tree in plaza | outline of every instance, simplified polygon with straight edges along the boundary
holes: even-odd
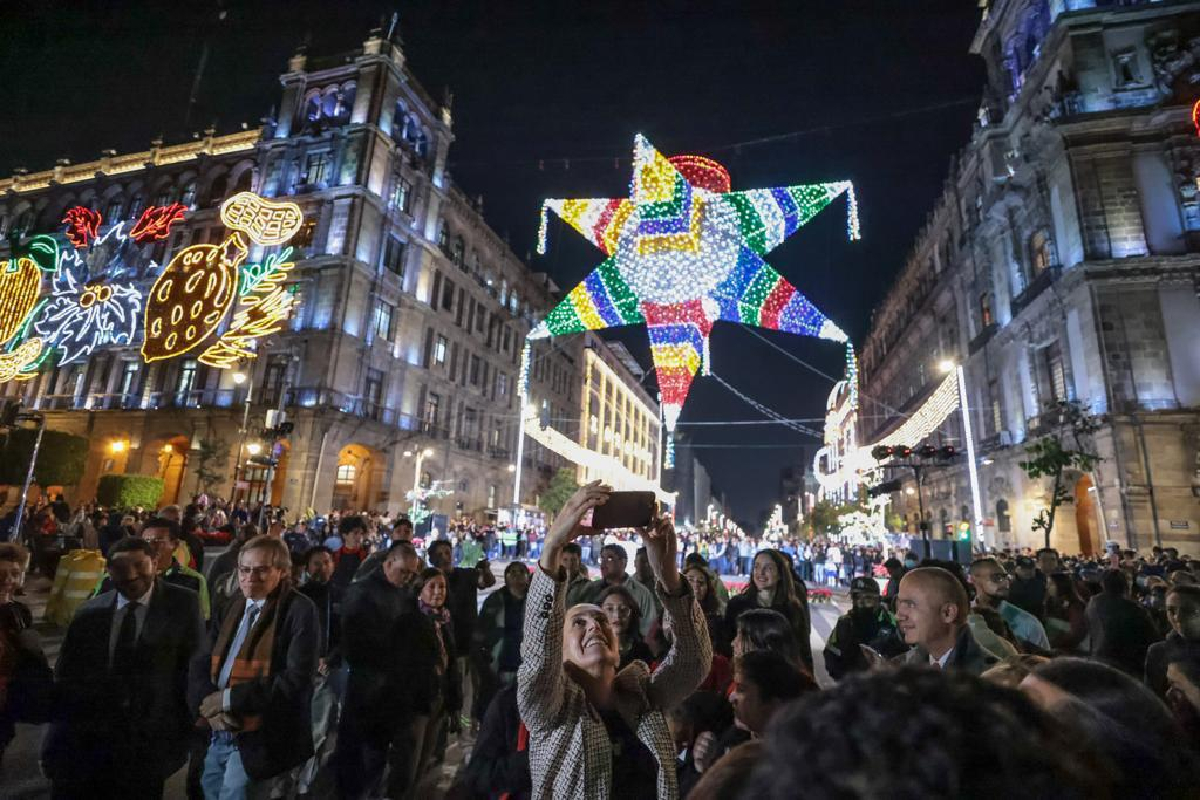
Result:
[[[197,443],[197,448],[193,455],[196,465],[196,484],[197,492],[210,493],[213,485],[223,482],[225,473],[218,471],[221,463],[228,454],[229,446],[223,438],[202,438]]]
[[[814,506],[809,516],[814,536],[837,532],[841,528],[838,519],[840,514],[839,507],[827,500],[820,500]]]
[[[537,501],[540,509],[550,515],[556,515],[575,491],[579,488],[575,475],[575,471],[571,468],[563,467],[558,470],[552,478],[546,490],[540,494]]]
[[[89,439],[61,431],[45,430],[43,436],[34,471],[34,482],[40,487],[77,485],[82,477],[86,463],[89,447]],[[0,482],[19,486],[24,482],[36,439],[36,430],[18,428],[12,430],[5,436],[0,463]]]
[[[1058,507],[1073,500],[1062,478],[1067,470],[1090,472],[1101,457],[1085,449],[1083,442],[1089,439],[1097,427],[1096,422],[1079,401],[1058,401],[1047,405],[1045,416],[1055,421],[1053,432],[1027,445],[1025,449],[1030,458],[1018,464],[1032,480],[1051,478],[1052,484],[1048,508],[1042,509],[1032,522],[1032,530],[1043,532],[1045,547],[1050,547],[1052,529]]]

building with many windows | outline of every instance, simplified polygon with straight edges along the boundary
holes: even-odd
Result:
[[[220,241],[223,233],[217,209],[224,198],[244,189],[296,203],[304,216],[300,231],[290,243],[296,266],[287,277],[299,300],[284,331],[261,341],[257,357],[224,371],[187,357],[147,364],[135,346],[108,347],[69,367],[48,361],[31,381],[4,383],[3,394],[46,412],[48,427],[88,436],[92,452],[78,497],[89,498],[102,472],[156,474],[166,478],[165,503],[187,499],[199,486],[197,455],[219,442],[230,455],[206,466],[223,477],[208,488],[220,496],[264,497],[289,508],[404,510],[415,483],[452,492],[433,503],[436,512],[489,518],[511,503],[517,431],[519,353],[530,326],[555,300],[557,289],[545,276],[534,274],[484,222],[480,204],[455,187],[445,167],[454,129],[450,100],[434,102],[407,68],[401,42],[373,31],[358,51],[325,59],[297,52],[283,75],[280,110],[260,128],[172,145],[157,140],[146,153],[106,153],[98,160],[0,179],[0,230],[20,243],[32,234],[61,232],[65,209],[80,205],[102,213],[101,236],[131,222],[147,204],[182,203],[188,210],[166,239],[136,249],[115,236],[105,240],[123,260],[122,271],[149,287],[159,266],[188,244]],[[268,409],[283,409],[295,429],[273,448],[279,465],[272,471],[245,463],[257,442]],[[577,402],[577,361],[559,356],[552,367],[562,377],[533,381],[533,396],[567,409]],[[562,458],[536,448],[526,451],[528,473],[548,477]],[[280,251],[253,246],[251,261]],[[526,496],[532,501],[540,482],[526,479]]]
[[[1020,466],[1030,441],[1061,432],[1059,402],[1078,402],[1098,425],[1079,445],[1103,458],[1092,472],[1067,471],[1062,480],[1072,502],[1059,509],[1051,543],[1067,552],[1097,552],[1108,539],[1140,548],[1159,543],[1193,549],[1200,534],[1200,274],[1200,143],[1192,116],[1200,73],[1200,3],[1139,0],[990,0],[972,47],[987,62],[987,84],[973,139],[954,163],[942,194],[899,277],[875,315],[861,354],[861,441],[876,442],[927,400],[942,380],[941,367],[963,365],[977,458],[985,542],[1000,545],[1041,545],[1032,523],[1048,504],[1049,481],[1028,479]],[[972,517],[967,464],[932,472],[922,497],[933,531]],[[963,446],[961,416],[952,413],[925,441]],[[916,530],[916,496],[897,493],[892,508],[910,530]]]

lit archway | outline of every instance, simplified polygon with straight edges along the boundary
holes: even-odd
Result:
[[[1079,551],[1086,556],[1092,556],[1101,550],[1100,534],[1097,529],[1097,510],[1096,491],[1091,476],[1084,474],[1075,485],[1075,519],[1079,545]]]
[[[186,469],[191,442],[188,437],[180,435],[163,441],[158,447],[158,473],[163,481],[163,493],[159,502],[160,507],[179,503],[184,473]]]
[[[349,511],[370,510],[376,489],[374,475],[379,460],[377,451],[365,445],[355,443],[344,446],[339,452],[333,475],[333,489],[332,506],[334,510]]]

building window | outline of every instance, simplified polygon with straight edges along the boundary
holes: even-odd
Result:
[[[155,197],[153,205],[158,206],[164,206],[169,205],[172,201],[172,189],[168,186],[163,186]]]
[[[503,351],[507,353],[511,345],[512,332],[510,327],[505,326],[503,334]]]
[[[991,302],[991,292],[983,292],[980,296],[979,300],[980,306],[980,314],[981,328],[986,328],[992,324],[993,320]]]
[[[1143,84],[1136,51],[1131,49],[1112,54],[1117,88],[1133,88]]]
[[[194,387],[198,366],[197,360],[188,359],[183,362],[181,367],[177,389],[177,404],[186,404]]]
[[[423,428],[428,431],[436,431],[440,414],[440,395],[431,392],[426,395],[425,404],[423,411],[422,418]]]
[[[397,209],[407,214],[411,214],[413,187],[410,181],[398,176],[396,182],[393,192],[392,205],[393,209]]]
[[[448,236],[447,225],[443,220],[443,224],[439,227],[437,242],[439,248],[444,252],[445,252],[447,246]]]
[[[434,349],[434,362],[440,365],[444,365],[446,361],[447,347],[447,338],[441,334],[436,337],[436,343]]]
[[[125,361],[123,367],[121,379],[121,386],[120,393],[123,405],[129,403],[134,399],[134,395],[137,385],[137,375],[139,367],[139,363],[135,361]]]
[[[306,248],[312,246],[316,227],[316,219],[308,219],[303,222],[299,231],[288,244],[296,248]],[[223,235],[220,229],[214,229],[215,234],[215,238],[219,238]]]
[[[121,219],[122,209],[122,203],[120,199],[115,198],[110,201],[103,214],[103,221],[110,224]]]
[[[1065,372],[1059,342],[1055,341],[1037,352],[1037,361],[1039,369],[1039,382],[1045,387],[1045,395],[1044,399],[1047,403],[1065,401],[1067,397],[1065,381]]]
[[[462,235],[455,237],[452,249],[451,257],[456,266],[463,270],[465,263],[464,259],[465,251],[465,245]]]
[[[475,327],[477,332],[482,333],[485,328],[486,309],[481,305],[477,308],[477,313],[475,319]]]
[[[382,371],[368,368],[365,380],[364,389],[364,399],[367,406],[365,410],[367,416],[377,419],[382,406],[383,386],[384,377]]]
[[[376,306],[374,316],[373,327],[376,335],[388,341],[392,341],[394,333],[395,311],[395,307],[387,302],[379,301]]]
[[[1055,257],[1051,241],[1047,233],[1043,231],[1039,231],[1032,236],[1030,242],[1030,259],[1033,275],[1036,276],[1055,264]]]
[[[336,485],[343,487],[351,486],[355,483],[357,470],[355,464],[341,464],[337,468],[335,481]]]
[[[1001,533],[1011,533],[1011,519],[1009,515],[1009,506],[1008,501],[1002,498],[997,500],[995,506],[997,531]]]
[[[263,389],[260,401],[269,406],[278,406],[282,394],[288,362],[288,355],[271,355],[266,367],[263,380]]]
[[[328,150],[308,155],[305,172],[305,184],[323,184],[328,181],[331,169],[331,160]]]
[[[506,397],[508,392],[508,376],[502,372],[498,372],[496,376],[497,394],[501,397]]]
[[[447,278],[443,281],[442,290],[442,308],[448,311],[452,310],[454,296],[455,286],[454,282]]]
[[[385,249],[384,260],[384,267],[389,271],[396,275],[403,276],[404,272],[404,262],[405,248],[404,243],[394,236],[389,236]]]
[[[488,508],[495,508],[497,504],[497,486],[491,483],[488,487]]]
[[[480,372],[480,358],[475,355],[470,355],[470,362],[469,379],[471,384],[476,386],[479,384]]]
[[[187,183],[184,187],[181,196],[180,202],[189,209],[195,209],[197,197],[197,184],[194,180]]]

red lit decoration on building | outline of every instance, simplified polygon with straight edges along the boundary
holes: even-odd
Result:
[[[82,248],[87,246],[97,237],[102,218],[100,213],[84,206],[76,206],[67,210],[61,222],[67,226],[66,237],[75,248]]]
[[[146,208],[131,230],[130,235],[133,240],[140,244],[148,241],[165,239],[169,235],[169,231],[174,222],[182,219],[187,207],[177,202],[166,206],[150,206]]]

